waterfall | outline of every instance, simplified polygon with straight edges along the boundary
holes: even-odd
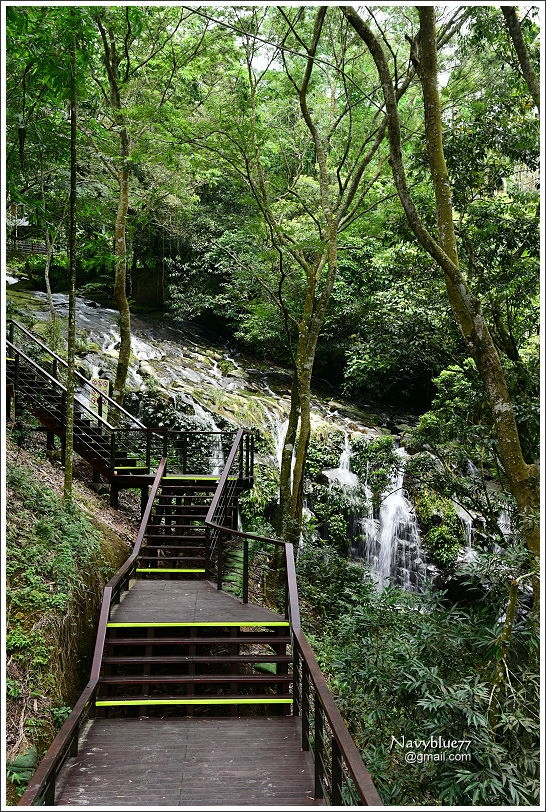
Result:
[[[325,470],[324,473],[328,479],[331,485],[335,483],[339,484],[341,487],[350,491],[354,491],[359,486],[359,479],[357,475],[350,470],[351,447],[348,433],[344,434],[344,447],[342,452],[341,452],[337,468]]]
[[[372,573],[381,590],[389,581],[407,590],[419,591],[425,579],[426,565],[421,547],[419,530],[413,507],[403,488],[404,468],[403,464],[392,472],[390,485],[382,494],[379,516],[375,519],[371,505],[371,492],[366,482],[363,489],[370,503],[368,515],[359,519],[364,543],[363,556],[369,565]],[[403,461],[408,455],[403,448],[397,448],[396,452]],[[361,550],[352,551],[358,554]]]
[[[215,432],[210,435],[211,439],[210,468],[210,473],[216,476],[222,473],[225,463],[224,454],[221,439],[221,430],[215,422],[211,414],[205,411],[197,401],[193,401],[193,406],[195,415],[208,431]]]

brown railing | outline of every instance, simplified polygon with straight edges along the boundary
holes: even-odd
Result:
[[[233,443],[234,431],[181,431],[174,429],[152,428],[130,428],[113,429],[115,436],[112,448],[123,449],[144,461],[148,468],[156,468],[158,460],[164,455],[167,459],[167,468],[170,474],[219,475],[225,465],[225,459]]]
[[[247,603],[249,592],[249,545],[257,542],[268,549],[270,560],[279,549],[284,548],[283,570],[285,614],[291,625],[293,660],[293,714],[301,716],[302,750],[312,750],[315,768],[314,796],[330,805],[382,806],[382,803],[368,771],[337,707],[309,643],[301,629],[294,553],[292,544],[279,540],[239,531],[234,526],[232,506],[238,482],[240,461],[245,455],[245,431],[239,430],[236,436],[205,521],[208,535],[208,574],[213,577],[216,572],[217,588],[222,589],[225,576],[226,549],[235,544],[242,545],[242,600]]]
[[[6,252],[8,255],[13,254],[20,253],[29,254],[27,253],[36,254],[47,254],[47,248],[45,243],[31,240],[18,240],[14,239],[6,244]]]
[[[82,398],[89,400],[90,393],[94,393],[97,403],[97,408],[96,412],[79,400],[79,405],[84,406],[86,410],[99,423],[110,429],[114,428],[114,423],[119,427],[146,429],[144,424],[110,397],[95,387],[80,372],[74,371],[76,387],[80,388],[75,399]],[[40,353],[39,357],[34,359],[44,370],[46,365],[50,365],[49,374],[55,379],[60,380],[60,371],[68,368],[67,362],[48,347],[26,328],[15,320],[7,320],[8,338],[15,351],[19,351],[17,340],[17,336],[20,332],[25,338],[25,348],[27,355],[31,355],[30,349],[31,345]],[[108,422],[102,412],[116,416]]]
[[[127,463],[119,462],[119,457],[124,454],[133,455],[133,461],[129,467],[140,466],[155,470],[162,456],[167,457],[167,466],[170,473],[220,474],[233,441],[233,432],[203,431],[185,431],[148,427],[88,381],[85,377],[76,371],[75,376],[77,390],[75,408],[75,451],[98,459],[104,469],[122,474]],[[14,358],[14,368],[7,371],[14,386],[15,404],[19,395],[24,394],[52,421],[60,417],[59,434],[64,445],[64,415],[66,407],[66,388],[62,379],[68,363],[15,320],[9,320],[7,348],[9,356]],[[249,443],[244,464],[244,476],[252,477],[252,456]],[[37,384],[19,375],[22,363],[38,378]],[[62,401],[60,416],[52,404],[57,390]],[[78,417],[85,421],[87,425],[78,425]],[[93,397],[96,404],[96,410],[90,405]],[[18,346],[24,341],[25,352]]]
[[[150,494],[132,553],[120,569],[106,585],[104,590],[91,669],[90,679],[68,717],[36,770],[17,805],[23,806],[40,805],[53,806],[55,802],[55,794],[57,777],[67,757],[77,755],[80,732],[84,724],[94,713],[94,702],[97,692],[107,627],[112,607],[120,601],[122,593],[129,589],[129,581],[134,577],[138,558],[146,527],[161,480],[165,470],[166,460],[162,458]]]

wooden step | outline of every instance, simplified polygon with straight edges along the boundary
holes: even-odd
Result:
[[[156,545],[148,544],[144,544],[141,549],[143,553],[147,550],[150,551],[172,551],[187,554],[191,551],[195,551],[200,554],[205,549],[205,545],[192,545],[188,546],[182,545],[168,545],[160,544]]]
[[[293,697],[288,695],[273,695],[261,694],[249,696],[228,696],[220,697],[198,696],[184,697],[174,696],[157,698],[152,696],[128,696],[96,700],[95,707],[114,707],[156,705],[206,705],[217,706],[228,705],[293,704]]]
[[[145,537],[148,539],[165,539],[167,538],[171,540],[178,538],[182,541],[204,541],[205,537],[204,535],[182,535],[179,533],[166,533],[162,534],[156,533],[151,533],[145,532]]]
[[[107,646],[149,646],[165,645],[169,646],[176,645],[186,646],[233,645],[259,644],[270,645],[287,645],[291,643],[290,636],[277,634],[269,632],[248,632],[233,636],[189,637],[185,638],[175,637],[134,637],[120,638],[108,636],[105,642]]]
[[[164,656],[165,655],[145,656],[141,657],[137,656],[104,656],[102,660],[102,664],[147,664],[151,663],[166,664],[211,664],[220,663],[224,664],[229,663],[260,663],[264,662],[279,663],[291,663],[293,658],[289,655],[273,655],[261,653],[255,654],[227,655],[218,656],[216,655],[182,655],[178,656],[174,655]]]
[[[159,685],[163,684],[198,685],[237,683],[246,686],[257,684],[261,685],[269,683],[281,683],[288,684],[293,682],[293,676],[288,674],[248,674],[213,674],[191,675],[144,675],[115,675],[101,676],[98,681],[104,685],[121,685],[150,684]]]
[[[139,564],[149,562],[157,564],[158,566],[151,569],[158,569],[162,566],[168,569],[175,567],[177,562],[183,563],[185,569],[203,568],[203,572],[206,564],[206,560],[205,556],[191,557],[181,554],[179,555],[175,555],[169,558],[159,558],[156,556],[139,555],[138,560]],[[138,569],[138,571],[142,571],[142,569]]]

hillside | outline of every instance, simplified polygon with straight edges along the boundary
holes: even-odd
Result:
[[[130,495],[123,500],[124,513],[115,511],[108,506],[108,496],[99,496],[84,483],[86,471],[83,463],[77,463],[73,511],[66,510],[62,502],[63,471],[58,461],[47,461],[41,439],[31,436],[20,437],[13,428],[8,432],[6,454],[6,478],[7,482],[6,573],[7,660],[6,753],[8,763],[14,765],[8,773],[16,784],[26,778],[24,768],[46,749],[87,679],[103,585],[129,554],[136,533],[138,514]],[[9,798],[17,799],[12,786]],[[16,444],[15,439],[24,443],[24,448]]]

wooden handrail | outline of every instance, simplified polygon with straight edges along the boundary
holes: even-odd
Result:
[[[293,629],[293,637],[299,651],[306,664],[317,695],[331,728],[335,733],[347,767],[363,799],[364,805],[371,806],[381,806],[382,802],[373,783],[372,779],[349,732],[332,695],[312,649],[301,629]]]
[[[290,622],[293,648],[299,653],[315,690],[315,694],[337,743],[338,750],[353,781],[364,806],[383,806],[374,783],[349,732],[327,684],[310,645],[301,629],[299,603],[293,544],[281,540],[244,532],[220,525],[214,521],[214,514],[219,503],[245,432],[239,429],[235,438],[204,523],[206,526],[235,537],[247,540],[256,540],[276,546],[283,546],[285,550],[288,614]],[[315,754],[315,759],[321,758],[322,754]]]
[[[129,418],[139,428],[144,429],[148,428],[144,424],[126,410],[119,404],[88,381],[85,377],[75,370],[75,376],[85,383],[86,386],[93,390],[116,409]],[[39,346],[48,353],[65,367],[68,367],[67,362],[42,342],[31,332],[18,322],[10,318],[6,324],[12,324],[33,340]]]
[[[166,459],[162,458],[154,480],[132,553],[122,566],[105,586],[103,594],[91,671],[90,679],[69,715],[38,766],[19,802],[19,806],[35,805],[49,787],[52,794],[52,806],[54,802],[54,789],[56,776],[66,757],[74,748],[74,743],[78,736],[80,723],[84,714],[97,691],[108,621],[110,616],[113,595],[116,588],[134,566],[139,553],[153,505],[166,466]]]

